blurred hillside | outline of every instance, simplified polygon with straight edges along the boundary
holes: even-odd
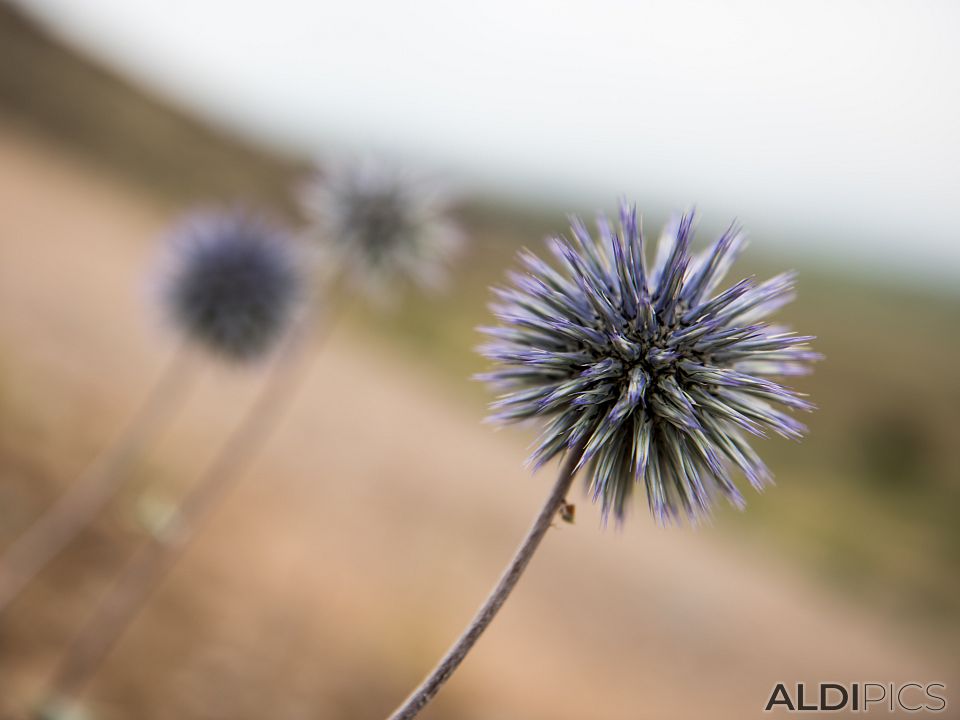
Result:
[[[117,74],[81,56],[48,33],[44,27],[12,5],[0,1],[0,46],[4,63],[0,73],[0,118],[16,123],[82,155],[86,161],[107,168],[158,199],[179,204],[207,199],[241,200],[265,203],[279,211],[292,209],[285,189],[303,163],[271,154],[196,119],[160,99],[148,95]]]
[[[562,637],[551,649],[559,654],[568,639],[589,643],[587,621],[615,607],[594,644],[607,652],[633,621],[627,614],[634,596],[653,602],[681,635],[689,608],[665,612],[671,601],[644,570],[663,573],[667,587],[697,593],[664,546],[676,542],[705,575],[732,572],[727,582],[711,578],[732,593],[740,576],[726,554],[777,566],[768,590],[751,574],[745,611],[782,602],[782,612],[797,612],[786,589],[807,577],[829,597],[797,630],[837,633],[837,671],[857,674],[872,654],[896,668],[894,638],[932,666],[960,643],[960,487],[955,446],[960,428],[960,298],[851,278],[848,268],[801,267],[800,299],[783,314],[794,327],[819,336],[815,347],[829,358],[798,384],[820,407],[803,444],[769,440],[760,450],[777,475],[778,487],[762,496],[748,495],[748,512],[721,511],[715,526],[693,534],[653,530],[639,505],[624,536],[597,531],[596,513],[583,502],[580,523],[561,544],[580,564],[584,585],[530,627],[518,618],[536,615],[532,598],[505,625],[517,634],[517,646],[491,644],[482,677],[444,706],[449,717],[467,717],[486,683],[498,683],[503,656],[546,662],[523,646],[523,638]],[[472,608],[512,546],[535,501],[517,510],[505,493],[538,498],[546,478],[525,478],[522,443],[482,428],[462,439],[416,406],[422,388],[425,407],[450,415],[450,426],[469,434],[482,413],[486,392],[465,379],[480,368],[473,327],[486,321],[487,286],[498,283],[519,245],[539,248],[542,236],[565,228],[563,213],[466,200],[459,210],[473,240],[448,298],[405,297],[402,311],[384,312],[348,304],[348,334],[331,348],[331,371],[315,373],[313,397],[327,399],[321,380],[337,376],[336,402],[314,406],[286,425],[287,443],[269,461],[297,500],[294,512],[261,489],[247,492],[247,506],[266,505],[252,535],[266,538],[274,522],[291,522],[295,531],[276,546],[246,542],[240,552],[269,568],[268,597],[235,609],[237,627],[280,627],[268,655],[299,645],[293,613],[310,615],[315,603],[330,615],[304,633],[341,650],[357,640],[344,671],[372,684],[341,696],[335,676],[314,691],[343,717],[370,717],[403,693]],[[309,164],[302,158],[284,158],[207,125],[72,51],[18,11],[0,2],[0,149],[8,173],[0,190],[0,451],[4,468],[0,497],[0,547],[42,507],[122,419],[143,383],[140,363],[157,364],[157,350],[138,323],[137,268],[147,264],[156,232],[176,209],[200,200],[257,202],[293,218],[288,189]],[[9,623],[0,622],[0,697],[4,672],[28,685],[101,587],[132,533],[110,520],[50,572]],[[170,639],[163,630],[200,608],[213,636],[228,630],[213,620],[224,597],[257,591],[255,579],[228,567],[234,559],[225,520],[219,537],[184,571],[196,586],[211,580],[211,596],[168,592],[157,623],[139,629],[138,642],[172,663],[175,640],[188,641],[187,629]],[[407,579],[376,550],[394,543],[424,559],[420,580],[458,585],[456,611],[436,608],[444,627],[430,628],[429,593],[407,590],[398,609],[385,610],[375,602]],[[412,471],[385,488],[373,480],[392,476],[395,458],[367,457],[355,439],[321,462],[305,453],[320,434],[345,428],[383,442],[410,464],[433,452],[437,467],[421,477]],[[184,446],[151,463],[147,475],[177,483],[191,450],[202,454],[221,418],[210,410],[192,430],[176,436]],[[356,551],[368,567],[334,557],[310,558],[311,548],[334,547],[358,525],[337,503],[370,508],[374,529]],[[133,664],[114,661],[113,699],[124,708],[150,697],[151,685]],[[675,659],[695,641],[686,636],[675,648],[668,632],[629,630],[639,649],[646,642]],[[885,628],[875,648],[858,635],[842,635],[851,607]],[[604,708],[572,698],[565,716],[625,717],[612,698]],[[744,271],[765,274],[792,262],[767,256],[758,237]],[[364,406],[334,421],[323,409],[347,405],[349,383],[378,378],[359,391]],[[451,481],[461,451],[499,475],[488,488],[478,469]],[[236,378],[210,391],[212,405],[237,411]],[[599,666],[587,674],[598,687],[629,687],[631,673],[609,675]],[[527,694],[520,681],[506,680],[499,709],[507,712]],[[309,484],[315,474],[331,467],[351,481],[320,490]],[[43,193],[53,189],[49,226],[13,202],[43,207]],[[401,426],[409,413],[438,437],[406,437]],[[542,602],[569,590],[556,577],[535,587]],[[86,238],[96,256],[86,261],[73,245],[59,257],[57,244]],[[263,638],[250,629],[233,650],[254,654]],[[298,588],[297,573],[317,562],[322,579]],[[338,612],[367,627],[354,636],[335,620]],[[94,569],[94,580],[71,593],[85,563]],[[706,563],[697,545],[716,545],[724,556]],[[198,652],[185,667],[205,668],[219,662]],[[698,662],[722,662],[723,652],[698,649]],[[205,691],[178,675],[169,682],[187,684],[202,706]],[[756,657],[738,657],[745,675],[763,664]],[[563,708],[559,699],[535,703],[524,705],[535,716],[536,708]],[[543,565],[563,576],[562,559],[551,554]],[[612,582],[616,601],[586,581]],[[822,638],[792,638],[811,654]],[[457,527],[477,532],[443,547]],[[89,225],[69,237],[70,213]],[[596,547],[622,562],[596,565]],[[39,621],[44,630],[36,648],[27,629]],[[250,520],[237,504],[227,516],[240,524]],[[66,593],[74,604],[62,614],[55,603]],[[61,295],[71,288],[84,300],[65,304]],[[104,274],[105,284],[78,276],[81,271]],[[701,712],[714,705],[702,698],[688,701]],[[678,693],[685,690],[682,677],[669,677]],[[489,548],[472,548],[478,537],[489,538]],[[476,487],[479,515],[469,515]],[[827,672],[811,660],[804,672]],[[462,568],[482,565],[480,576]]]

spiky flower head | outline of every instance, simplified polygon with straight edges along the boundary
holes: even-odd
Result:
[[[816,356],[807,344],[810,339],[769,323],[766,318],[793,298],[794,274],[786,273],[760,283],[749,277],[720,291],[723,278],[745,244],[741,229],[732,226],[702,254],[691,254],[693,215],[685,215],[667,226],[660,239],[655,261],[650,265],[635,208],[621,208],[619,228],[600,217],[595,238],[578,219],[572,219],[572,237],[548,240],[559,270],[525,250],[519,255],[526,272],[510,272],[511,287],[494,290],[497,301],[490,306],[501,325],[480,329],[493,340],[480,350],[498,366],[481,377],[502,393],[492,405],[495,421],[510,422],[543,417],[547,421],[531,459],[538,467],[563,451],[582,451],[581,463],[593,498],[621,519],[636,484],[644,487],[651,510],[660,523],[685,517],[696,519],[708,513],[715,495],[724,495],[739,507],[744,502],[730,475],[738,467],[754,487],[760,488],[772,478],[745,436],[771,433],[799,439],[806,429],[784,410],[811,410],[811,404],[770,377],[804,374]]]
[[[289,320],[299,289],[293,249],[287,234],[263,218],[242,210],[206,210],[192,213],[179,223],[172,234],[170,264],[164,277],[163,295],[168,316],[185,335],[218,355],[237,361],[253,360],[265,354],[281,335]]]
[[[447,200],[435,186],[420,178],[413,178],[390,166],[369,160],[355,164],[332,166],[309,181],[301,190],[300,197],[303,210],[311,227],[310,234],[332,255],[335,262],[342,262],[351,279],[370,295],[380,296],[396,287],[398,281],[410,281],[426,289],[437,289],[443,286],[449,264],[462,246],[463,237],[459,229],[447,216]]]

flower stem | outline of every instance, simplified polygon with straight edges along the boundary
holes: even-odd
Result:
[[[176,350],[136,412],[116,441],[99,455],[55,502],[10,545],[0,560],[0,614],[33,579],[89,524],[116,493],[127,478],[130,466],[159,427],[165,424],[177,408],[194,374],[191,353],[185,345]]]
[[[285,340],[257,397],[203,475],[180,503],[168,532],[161,532],[148,539],[132,556],[105,598],[62,657],[49,688],[49,697],[59,702],[69,702],[78,698],[155,589],[194,539],[199,528],[232,488],[268,438],[306,378],[312,356],[304,347],[310,329],[312,313],[304,312]],[[331,325],[327,322],[324,329],[329,332]]]
[[[583,449],[580,445],[569,452],[552,490],[540,512],[499,581],[464,632],[423,682],[388,719],[391,720],[411,720],[429,703],[460,665],[507,599],[523,573],[561,507],[572,484]]]

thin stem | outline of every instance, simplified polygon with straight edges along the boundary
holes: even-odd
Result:
[[[119,438],[100,454],[57,500],[10,545],[0,560],[0,614],[19,594],[83,529],[87,527],[121,487],[133,462],[156,431],[169,420],[178,407],[193,375],[190,352],[185,345],[176,350],[133,417],[121,432]]]
[[[520,578],[563,504],[573,481],[584,448],[580,446],[569,452],[552,490],[540,512],[501,578],[465,631],[424,681],[389,718],[389,720],[409,720],[417,715],[433,698],[462,662],[503,605]]]
[[[287,337],[257,397],[206,471],[182,501],[174,518],[170,533],[162,533],[149,538],[131,558],[105,598],[62,657],[50,686],[50,696],[62,702],[78,698],[155,589],[187,548],[206,519],[241,477],[243,469],[254,459],[306,377],[310,358],[304,350],[312,314],[305,311]],[[329,332],[329,321],[324,328]]]

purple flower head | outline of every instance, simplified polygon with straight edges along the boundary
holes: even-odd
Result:
[[[480,351],[497,365],[493,371],[480,376],[501,394],[491,405],[495,422],[513,422],[544,417],[545,426],[531,459],[537,467],[566,450],[583,447],[580,466],[587,468],[586,480],[594,500],[621,519],[636,484],[644,488],[651,511],[660,523],[687,517],[694,520],[707,514],[717,494],[742,507],[744,501],[730,475],[735,467],[759,490],[772,476],[747,441],[748,435],[800,438],[806,429],[785,410],[811,410],[813,406],[797,393],[769,378],[804,374],[819,356],[810,350],[808,336],[800,336],[767,322],[768,316],[793,299],[794,274],[784,273],[762,283],[747,278],[721,291],[722,280],[745,244],[742,230],[734,225],[701,254],[691,253],[693,215],[685,215],[664,228],[653,264],[649,263],[635,208],[621,207],[619,228],[600,217],[595,238],[578,218],[572,220],[572,236],[548,241],[557,269],[526,250],[519,255],[525,271],[510,273],[511,287],[493,290],[497,299],[490,307],[500,324],[480,330],[492,339]]]
[[[342,262],[349,277],[370,295],[377,296],[389,291],[399,281],[409,281],[428,289],[436,289],[442,286],[446,278],[447,267],[460,248],[463,240],[461,232],[446,216],[446,201],[436,189],[423,181],[406,177],[395,169],[368,160],[357,164],[328,168],[305,185],[300,194],[302,207],[311,227],[311,234],[336,262]]]
[[[263,356],[281,335],[291,316],[299,285],[290,241],[286,233],[259,217],[240,211],[207,210],[192,213],[178,225],[171,238],[171,267],[165,277],[163,293],[168,316],[185,335],[217,354],[233,360],[248,361]]]

